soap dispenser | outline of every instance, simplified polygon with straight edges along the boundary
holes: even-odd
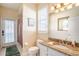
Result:
[[[76,43],[75,39],[74,41],[73,39],[71,42],[72,47],[75,47]]]

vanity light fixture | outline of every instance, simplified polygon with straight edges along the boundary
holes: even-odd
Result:
[[[79,3],[58,3],[54,4],[49,5],[51,6],[50,9],[50,13],[57,13],[68,9],[72,9],[71,8],[79,6]]]
[[[56,8],[60,8],[61,6],[61,4],[57,4],[56,7]]]
[[[55,10],[55,7],[53,6],[52,5],[51,10]]]

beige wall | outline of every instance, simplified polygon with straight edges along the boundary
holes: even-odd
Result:
[[[30,26],[28,26],[28,18],[31,18],[36,21],[36,10],[35,10],[35,7],[34,4],[23,4],[23,52],[22,53],[23,53],[23,55],[26,55],[26,53],[24,53],[24,52],[27,52],[27,50],[29,47],[35,46],[36,43],[35,43],[36,42],[36,24],[35,25],[34,27],[30,27]],[[28,45],[25,44],[28,43]],[[36,22],[35,22],[36,23]]]
[[[36,10],[33,9],[35,8],[33,3],[32,5],[29,4],[23,4],[23,45],[25,45],[25,43],[28,43],[29,48],[30,47],[35,45],[36,37],[36,25],[35,23],[35,27],[29,27],[28,24],[28,20],[26,19],[31,18],[36,21]]]
[[[1,12],[0,10],[1,14],[0,12],[2,18],[7,18],[16,19],[17,21],[18,17],[18,12],[12,9],[0,6],[0,8]]]
[[[0,6],[0,25],[1,25],[1,20],[5,19],[5,18],[13,19],[13,20],[18,20],[18,16],[19,15],[17,11],[14,10],[6,7],[2,7],[2,6]],[[1,36],[1,29],[0,29],[0,36]],[[1,37],[0,37],[0,40],[1,40]],[[1,27],[0,27],[1,28]]]
[[[44,6],[42,5],[37,8],[41,8],[37,11],[35,7],[37,6],[35,4],[23,4],[23,52],[22,52],[24,56],[26,53],[24,53],[25,52],[28,50],[28,47],[31,47],[36,45],[36,41],[37,39],[36,39],[37,37],[36,36],[38,36],[38,39],[42,39],[42,40],[45,40],[48,39],[48,26],[47,26],[47,30],[43,32],[41,32],[38,30],[38,26],[36,26],[37,24],[35,24],[35,27],[30,27],[28,26],[28,21],[27,18],[33,18],[35,20],[35,23],[36,23],[36,20],[45,19],[48,20],[48,9],[47,9],[47,6],[45,5]],[[25,44],[28,43],[28,45]],[[40,22],[38,21],[37,23]],[[38,31],[38,33],[36,31]],[[38,35],[36,35],[37,33]],[[43,7],[42,6],[43,6]],[[36,13],[37,12],[37,13]],[[37,14],[38,14],[38,15]],[[40,18],[41,17],[41,18]],[[37,27],[37,28],[36,27]]]
[[[60,39],[64,39],[68,38],[69,33],[66,31],[58,31],[57,28],[58,28],[57,25],[57,19],[60,18],[69,16],[69,18],[77,16],[79,16],[79,7],[74,7],[76,8],[73,8],[69,10],[64,11],[56,14],[52,14],[50,18],[50,32],[49,37],[54,38]]]

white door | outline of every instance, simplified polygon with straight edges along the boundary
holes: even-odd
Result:
[[[2,19],[2,36],[3,42],[3,46],[6,46],[16,44],[16,21],[8,19],[4,19],[3,21]]]

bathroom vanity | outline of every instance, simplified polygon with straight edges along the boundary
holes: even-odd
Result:
[[[72,48],[69,48],[60,44],[55,44],[54,46],[53,44],[49,44],[49,42],[46,42],[47,41],[39,42],[37,43],[37,45],[39,47],[40,51],[39,51],[40,56],[79,56],[79,48],[78,47],[77,48],[75,47],[73,50]],[[52,41],[53,42],[53,41]],[[75,50],[76,49],[76,50]]]
[[[39,42],[38,46],[40,49],[40,56],[65,56],[67,55],[56,50],[44,45],[40,43]]]

